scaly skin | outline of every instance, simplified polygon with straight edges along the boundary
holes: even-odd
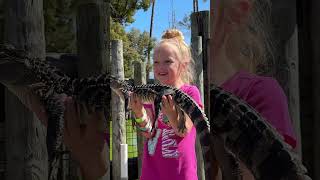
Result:
[[[289,145],[285,143],[280,134],[257,112],[248,104],[232,94],[215,85],[211,85],[210,90],[210,101],[211,107],[210,111],[212,115],[210,122],[213,131],[210,133],[216,134],[223,138],[226,149],[236,157],[241,160],[252,173],[257,180],[308,180],[311,178],[307,175],[307,171],[298,157]],[[232,172],[226,172],[226,174],[232,174]]]

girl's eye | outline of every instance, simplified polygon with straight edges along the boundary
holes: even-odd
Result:
[[[158,61],[154,61],[154,64],[158,64],[159,62]]]
[[[171,60],[166,60],[165,63],[170,64],[174,62]]]

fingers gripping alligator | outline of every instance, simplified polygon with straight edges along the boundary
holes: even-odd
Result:
[[[145,101],[154,101],[156,109],[156,116],[159,112],[161,99],[162,95],[172,95],[182,122],[178,129],[184,132],[184,114],[188,115],[193,122],[197,130],[197,134],[200,138],[200,142],[204,159],[206,179],[211,179],[211,174],[209,170],[211,163],[210,156],[215,155],[219,162],[225,179],[241,179],[241,173],[239,169],[239,159],[245,164],[258,180],[282,180],[286,179],[299,180],[304,180],[311,179],[306,175],[306,170],[299,160],[272,127],[251,107],[236,97],[216,86],[211,85],[210,96],[210,101],[213,106],[210,110],[212,115],[209,125],[206,115],[193,99],[179,89],[164,85],[154,84],[135,86],[125,81],[122,81],[108,75],[100,75],[79,79],[73,79],[60,72],[55,68],[50,66],[44,62],[28,58],[20,51],[9,46],[2,45],[0,48],[0,61],[14,61],[18,63],[23,63],[30,72],[36,75],[37,81],[43,83],[43,86],[35,92],[42,100],[45,106],[48,117],[48,125],[47,144],[49,159],[51,166],[49,179],[55,179],[57,172],[59,147],[62,143],[64,103],[57,97],[61,94],[66,94],[75,98],[77,102],[92,106],[97,109],[108,108],[111,97],[111,90],[115,90],[118,94],[120,93],[127,101],[130,91]]]

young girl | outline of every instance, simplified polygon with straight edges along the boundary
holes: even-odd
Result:
[[[179,123],[179,118],[171,96],[162,96],[161,113],[156,121],[154,134],[150,133],[152,122],[154,118],[154,109],[151,104],[144,104],[138,99],[134,95],[131,101],[131,107],[135,115],[138,128],[147,139],[145,143],[144,149],[141,176],[141,180],[165,180],[169,179],[182,180],[197,180],[197,168],[195,148],[196,129],[187,115],[185,123],[186,129],[184,132],[178,132],[177,128]],[[202,107],[200,95],[198,88],[190,84],[192,81],[192,61],[191,54],[188,47],[184,41],[182,33],[174,28],[165,32],[160,43],[156,47],[154,53],[154,74],[156,79],[162,84],[169,85],[180,89],[189,95]]]
[[[268,27],[270,4],[269,0],[213,0],[211,3],[211,46],[209,66],[209,81],[234,94],[244,100],[257,110],[267,121],[277,129],[279,133],[283,135],[285,141],[294,148],[296,146],[296,142],[288,110],[287,98],[277,81],[270,77],[266,77],[257,75],[259,68],[266,64],[267,57],[272,57],[272,53],[266,31]],[[254,179],[250,172],[243,166],[244,174],[244,179],[249,180]]]

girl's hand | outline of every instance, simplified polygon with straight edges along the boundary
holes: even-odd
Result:
[[[179,116],[174,103],[173,99],[171,95],[167,95],[169,96],[163,96],[162,99],[162,112],[168,117],[170,125],[175,131],[176,135],[183,137],[192,129],[193,125],[193,124],[189,116],[185,116],[185,121],[186,131],[184,132],[179,132],[178,127],[179,127],[179,123],[181,123],[179,120]]]
[[[143,112],[144,108],[142,102],[140,98],[134,94],[131,94],[129,100],[129,108],[131,108],[131,109],[134,113],[137,118],[139,118],[143,116]]]
[[[173,100],[171,95],[167,95],[169,96],[163,96],[162,99],[162,110],[163,114],[165,114],[168,118],[170,123],[173,127],[177,127],[178,123],[178,114]]]

